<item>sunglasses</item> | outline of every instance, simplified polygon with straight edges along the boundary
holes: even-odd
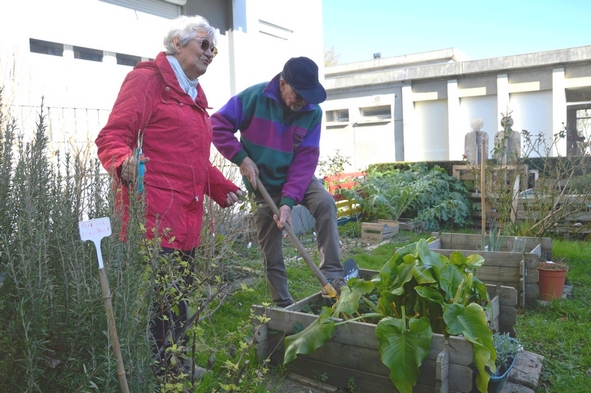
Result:
[[[213,56],[212,57],[216,56],[218,52],[217,48],[214,46],[210,46],[210,41],[206,38],[194,38],[194,40],[199,41],[200,48],[205,52],[209,49],[211,50]]]

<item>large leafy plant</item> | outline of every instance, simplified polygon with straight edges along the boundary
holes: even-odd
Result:
[[[419,368],[429,352],[432,334],[461,335],[473,344],[474,363],[478,370],[476,381],[478,389],[486,393],[490,377],[485,367],[494,371],[496,355],[492,332],[488,327],[485,309],[489,306],[489,298],[485,284],[475,277],[475,271],[485,260],[476,254],[467,257],[456,251],[448,258],[429,249],[425,239],[398,249],[371,281],[357,278],[350,279],[347,286],[342,288],[340,297],[332,307],[324,307],[318,319],[301,332],[285,338],[285,351],[284,364],[291,362],[299,354],[310,354],[332,336],[336,326],[356,320],[379,320],[376,329],[381,361],[390,369],[390,379],[401,393],[411,392],[419,377]],[[359,315],[360,303],[368,306],[372,311]],[[342,323],[335,319],[343,317]],[[377,295],[377,301],[370,301]]]
[[[471,211],[470,204],[466,196],[466,191],[462,184],[439,167],[428,168],[426,164],[412,164],[407,170],[398,169],[382,171],[375,169],[368,169],[365,176],[359,180],[359,185],[353,190],[342,190],[347,199],[355,199],[361,206],[361,213],[363,221],[371,221],[379,219],[397,220],[401,217],[414,218],[424,222],[426,229],[435,230],[439,229],[441,225],[448,225],[452,223],[457,226],[463,226],[472,222],[469,220]]]

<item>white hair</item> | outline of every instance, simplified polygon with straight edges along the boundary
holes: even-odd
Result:
[[[188,45],[189,41],[196,37],[197,32],[203,33],[207,33],[212,46],[216,46],[218,39],[218,35],[216,29],[209,25],[208,21],[201,16],[197,15],[193,16],[181,16],[173,20],[169,31],[164,38],[163,42],[165,49],[165,53],[168,55],[173,55],[177,53],[173,40],[177,36],[179,39],[179,43],[181,47]]]

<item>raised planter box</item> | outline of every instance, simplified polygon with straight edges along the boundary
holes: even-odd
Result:
[[[378,223],[373,223],[363,222],[361,230],[361,238],[364,240],[382,241],[383,240],[391,237],[399,232],[399,226],[398,221],[380,220],[379,219]]]
[[[480,280],[487,284],[510,286],[517,290],[519,297],[518,307],[530,304],[534,304],[539,296],[539,289],[538,285],[539,275],[537,268],[539,262],[551,257],[552,239],[548,238],[526,237],[519,237],[525,240],[524,252],[512,252],[515,241],[513,237],[508,237],[500,251],[482,251],[481,244],[481,234],[458,234],[433,232],[431,236],[436,239],[429,244],[429,248],[448,257],[454,251],[459,251],[466,255],[475,253],[484,257],[485,261],[484,265],[477,270],[476,275]]]
[[[314,380],[322,380],[327,384],[341,388],[347,387],[351,378],[363,392],[398,392],[389,378],[389,370],[380,360],[378,343],[375,333],[375,325],[361,322],[352,322],[336,327],[332,338],[310,355],[300,355],[286,366],[289,371]],[[471,343],[461,337],[450,337],[448,341],[442,334],[433,334],[430,352],[420,369],[421,377],[412,392],[471,392],[474,387],[473,352]],[[323,298],[319,292],[284,309],[254,306],[253,310],[258,315],[265,315],[271,319],[259,331],[257,339],[257,350],[260,362],[268,358],[273,366],[282,364],[284,355],[283,338],[287,335],[306,327],[319,317],[302,311],[310,304],[323,303]],[[516,293],[513,288],[501,287],[499,296],[493,298],[493,315],[489,318],[493,325],[502,318],[502,311],[507,299],[516,298]],[[367,279],[379,272],[360,269],[360,276]],[[489,290],[496,293],[496,286],[488,286]]]

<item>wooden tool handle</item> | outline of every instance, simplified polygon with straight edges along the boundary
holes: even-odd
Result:
[[[303,245],[296,236],[291,226],[286,222],[284,226],[285,231],[286,231],[299,252],[314,274],[322,286],[328,293],[330,297],[336,297],[337,293],[324,275],[308,254]],[[280,212],[272,198],[258,177],[257,178],[257,188],[261,193],[263,197],[273,212],[278,217],[280,217]]]

